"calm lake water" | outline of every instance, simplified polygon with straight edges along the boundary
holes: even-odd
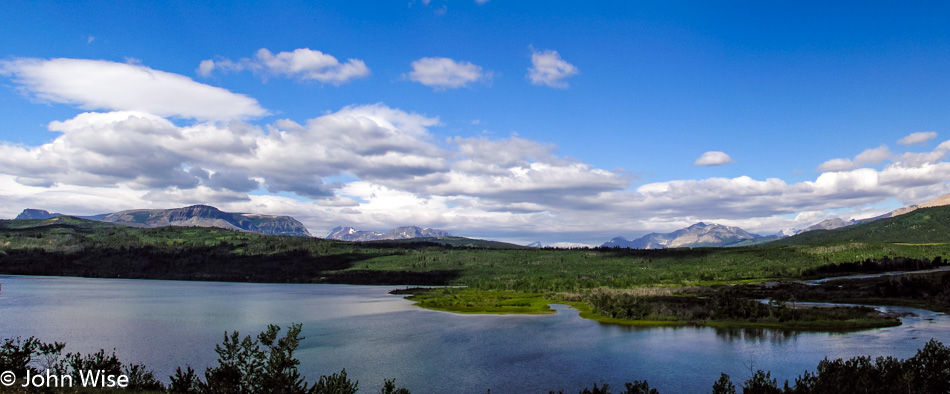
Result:
[[[345,368],[350,378],[358,381],[362,392],[377,392],[387,377],[417,393],[516,393],[561,390],[572,393],[602,381],[621,388],[624,382],[645,379],[662,393],[708,392],[721,372],[729,373],[737,385],[751,375],[750,368],[770,370],[780,383],[815,367],[820,359],[872,355],[911,356],[931,338],[950,344],[950,318],[943,314],[905,308],[918,315],[904,319],[903,326],[843,334],[729,330],[706,328],[634,328],[603,324],[579,318],[575,310],[556,305],[557,314],[538,316],[496,315],[460,315],[419,309],[400,297],[387,294],[393,287],[330,285],[260,284],[0,276],[0,337],[35,336],[43,340],[67,342],[66,351],[87,353],[112,348],[124,362],[144,363],[166,382],[177,366],[190,365],[200,372],[216,362],[215,344],[220,343],[226,330],[254,336],[272,323],[285,327],[294,322],[303,323],[304,340],[298,352],[302,372],[310,382]]]

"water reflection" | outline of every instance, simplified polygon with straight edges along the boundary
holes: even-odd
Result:
[[[772,329],[766,328],[742,328],[731,327],[727,328],[715,328],[716,336],[720,339],[728,342],[745,341],[759,341],[782,342],[792,339],[802,332],[801,331]]]

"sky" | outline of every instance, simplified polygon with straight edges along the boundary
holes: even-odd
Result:
[[[600,244],[618,235],[631,239],[653,232],[668,232],[700,222],[725,224],[766,235],[832,218],[864,218],[950,194],[950,23],[950,4],[942,2],[759,2],[443,0],[272,2],[56,2],[12,0],[0,3],[0,210],[0,218],[13,218],[25,207],[78,215],[209,203],[225,211],[294,216],[318,237],[341,225],[378,232],[409,225],[442,229],[459,236],[559,246]]]

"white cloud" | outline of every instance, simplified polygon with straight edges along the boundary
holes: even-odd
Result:
[[[889,148],[885,145],[882,145],[877,148],[868,149],[859,154],[855,157],[854,162],[858,165],[879,164],[884,161],[890,159],[893,155]]]
[[[904,137],[896,142],[900,145],[905,145],[905,146],[922,144],[928,141],[937,137],[937,133],[932,131],[928,132],[918,132],[912,133]]]
[[[493,76],[491,71],[485,72],[482,67],[468,62],[460,62],[449,58],[439,57],[425,57],[412,62],[411,66],[413,70],[408,74],[408,78],[413,81],[437,89],[435,90],[454,89],[464,87],[473,82],[490,80]]]
[[[828,160],[818,166],[818,170],[824,172],[845,171],[854,169],[862,166],[879,164],[892,158],[893,154],[886,145],[882,145],[877,148],[868,149],[859,154],[853,159],[840,158]]]
[[[936,150],[932,152],[916,153],[910,152],[906,152],[896,159],[896,163],[898,163],[913,167],[920,167],[930,163],[937,163],[943,160],[947,156],[948,150]]]
[[[579,73],[577,67],[563,60],[557,52],[552,50],[545,50],[543,51],[533,51],[532,56],[532,67],[528,69],[528,77],[533,85],[544,86],[558,88],[567,88],[569,84],[564,80]]]
[[[195,71],[200,75],[206,77],[210,76],[212,74],[215,67],[215,61],[208,59],[210,60],[204,60],[200,62],[198,69]]]
[[[702,154],[694,163],[694,165],[701,166],[716,166],[728,164],[733,162],[733,159],[727,154],[723,152],[719,151],[709,151]]]
[[[544,245],[544,247],[548,247],[564,249],[577,248],[592,247],[596,247],[601,244],[588,244],[573,242],[555,242],[550,244]]]
[[[265,48],[261,48],[256,53],[254,59],[244,58],[236,62],[229,59],[209,60],[202,61],[196,71],[199,75],[210,76],[215,69],[226,71],[239,71],[250,70],[265,77],[280,76],[302,80],[314,80],[335,85],[341,85],[352,80],[369,76],[370,72],[364,61],[352,58],[342,63],[335,57],[317,50],[306,48],[298,48],[291,52],[280,52],[276,54]]]
[[[13,76],[13,80],[25,91],[42,100],[73,105],[89,110],[140,111],[166,117],[192,118],[202,120],[219,120],[252,118],[267,115],[267,111],[261,107],[255,99],[220,88],[199,83],[185,76],[152,69],[145,66],[100,60],[72,59],[60,58],[45,60],[41,59],[21,58],[16,60],[0,62],[0,74]]]
[[[333,185],[323,184],[323,177],[351,174],[362,179],[384,179],[390,182],[444,171],[447,167],[444,157],[447,153],[428,142],[427,128],[438,124],[438,119],[406,112],[380,105],[346,107],[337,112],[313,119],[303,125],[287,120],[278,121],[266,130],[241,122],[221,123],[204,123],[180,127],[158,116],[140,112],[84,113],[66,121],[50,123],[49,129],[61,133],[53,142],[34,147],[0,143],[0,172],[19,176],[22,184],[43,185],[66,184],[91,187],[111,187],[123,185],[136,190],[169,188],[186,189],[204,186],[214,190],[251,191],[261,184],[273,192],[286,191],[313,198],[331,196]]]
[[[818,170],[823,172],[846,171],[852,169],[856,167],[854,163],[851,159],[841,158],[836,158],[824,162],[818,166]]]

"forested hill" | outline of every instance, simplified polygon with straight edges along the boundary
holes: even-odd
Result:
[[[802,245],[843,242],[875,242],[920,244],[929,243],[950,243],[950,206],[939,206],[930,208],[923,208],[898,216],[868,222],[832,230],[813,230],[787,238],[775,241],[769,244],[774,246],[787,245]]]
[[[454,269],[426,268],[424,255],[420,260],[423,264],[408,256],[409,251],[431,250],[437,252],[496,249],[517,249],[517,245],[455,237],[377,242],[348,242],[304,237],[268,235],[209,227],[175,227],[137,228],[65,216],[45,219],[0,220],[0,274],[138,278],[188,280],[277,282],[327,282],[331,283],[445,285],[458,275]],[[394,259],[406,262],[405,267],[383,271],[362,270],[360,263],[376,259]]]

